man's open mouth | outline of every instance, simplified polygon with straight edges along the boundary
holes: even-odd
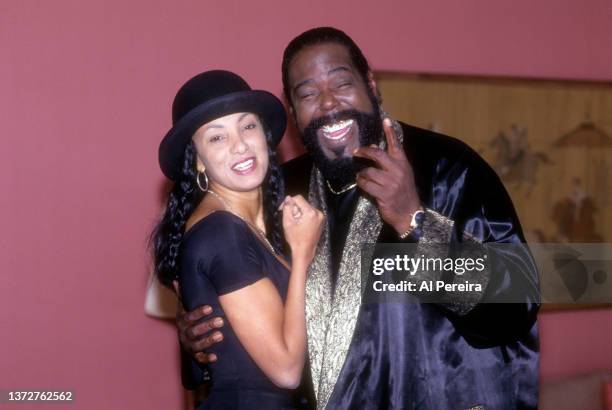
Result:
[[[322,136],[327,139],[333,141],[339,141],[343,139],[349,132],[354,122],[353,118],[348,120],[340,121],[325,125],[320,128],[322,132]]]

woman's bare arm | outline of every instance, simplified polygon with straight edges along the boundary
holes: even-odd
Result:
[[[286,198],[282,206],[285,237],[291,248],[292,254],[292,264],[286,300],[284,305],[276,288],[268,278],[261,279],[250,285],[219,297],[220,303],[240,341],[261,370],[279,387],[296,388],[299,384],[305,358],[306,342],[305,303],[305,286],[308,267],[314,256],[317,243],[321,235],[324,218],[322,213],[311,206],[300,196]]]
[[[269,278],[264,278],[251,285],[230,293],[220,296],[220,303],[240,341],[260,369],[279,387],[292,389],[298,387],[304,363],[306,346],[305,301],[304,293],[307,265],[294,263],[291,272],[286,301],[284,307],[278,291]]]

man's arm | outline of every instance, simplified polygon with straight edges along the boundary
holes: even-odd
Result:
[[[491,247],[486,250],[494,253],[496,266],[478,279],[484,289],[479,293],[467,293],[440,303],[459,328],[479,342],[493,342],[506,341],[531,329],[535,321],[539,303],[538,278],[536,268],[525,242],[512,202],[495,172],[474,152],[463,144],[454,143],[458,149],[453,153],[455,157],[446,161],[446,168],[437,163],[436,175],[428,187],[439,194],[431,204],[424,204],[419,197],[412,168],[390,122],[386,119],[383,124],[387,145],[386,151],[376,147],[361,147],[355,152],[356,156],[367,158],[375,162],[378,166],[367,168],[358,174],[357,182],[359,187],[375,199],[381,216],[386,223],[395,229],[399,242],[406,240],[418,243],[423,251],[432,243],[450,244],[460,242],[512,244],[512,252],[499,252]],[[411,235],[413,214],[420,209],[425,210],[425,216],[418,235]],[[492,302],[510,299],[519,289],[523,292],[521,302],[515,296],[514,303],[482,303],[485,296]]]
[[[464,156],[460,161],[466,169],[466,177],[463,183],[462,195],[450,217],[454,220],[453,241],[469,241],[482,243],[489,256],[490,265],[486,285],[481,300],[464,313],[453,317],[457,328],[475,343],[497,343],[515,340],[530,330],[535,323],[540,302],[539,279],[536,265],[527,245],[519,220],[510,197],[496,173],[478,154],[466,146]]]
[[[223,334],[217,330],[223,326],[223,319],[219,317],[210,317],[214,312],[210,306],[205,305],[196,308],[188,313],[181,309],[177,314],[176,321],[181,349],[181,378],[184,388],[190,390],[194,390],[209,380],[209,375],[198,366],[197,363],[206,365],[217,360],[216,354],[206,352],[211,346],[223,340]]]

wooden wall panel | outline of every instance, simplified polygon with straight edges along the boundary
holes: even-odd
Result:
[[[610,170],[612,159],[612,84],[598,83],[412,75],[392,73],[380,73],[376,76],[385,109],[395,118],[414,125],[430,129],[459,138],[477,150],[495,169],[501,177],[513,200],[529,239],[538,242],[612,242],[612,176]]]

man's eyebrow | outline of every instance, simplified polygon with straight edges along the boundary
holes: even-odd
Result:
[[[351,72],[351,71],[348,67],[344,66],[339,66],[341,67],[337,67],[327,72],[328,75],[337,73],[338,72]]]
[[[340,72],[351,72],[350,68],[346,66],[339,66],[328,71],[327,74],[328,75],[334,74]],[[312,79],[307,79],[303,81],[302,81],[293,87],[293,92],[295,92],[301,87],[309,83],[314,82],[314,80]]]
[[[300,88],[303,86],[313,82],[315,81],[312,79],[307,79],[302,81],[293,87],[293,91],[294,93]]]

